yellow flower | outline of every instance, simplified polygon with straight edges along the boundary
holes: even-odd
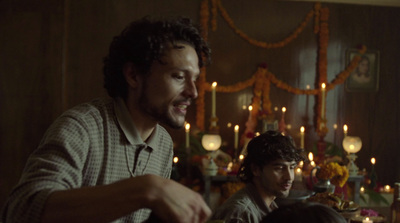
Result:
[[[335,162],[331,162],[329,163],[320,165],[320,169],[317,171],[317,175],[316,175],[318,179],[329,180],[327,179],[331,180],[331,183],[337,186],[343,187],[347,180],[349,176],[348,169],[344,166],[342,166]]]

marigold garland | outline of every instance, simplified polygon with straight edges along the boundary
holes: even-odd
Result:
[[[343,84],[352,71],[356,68],[362,54],[366,53],[366,47],[362,45],[359,51],[360,55],[355,56],[345,69],[341,72],[329,83],[327,83],[327,50],[329,39],[329,31],[328,26],[329,12],[329,8],[321,8],[320,3],[316,3],[313,10],[308,13],[304,20],[296,30],[288,37],[283,40],[276,43],[268,43],[255,40],[250,38],[236,27],[224,8],[223,8],[220,0],[212,0],[213,9],[212,10],[213,16],[212,23],[213,31],[216,26],[216,8],[217,6],[222,16],[231,28],[240,36],[251,44],[264,48],[273,48],[282,47],[289,43],[301,33],[308,22],[313,15],[315,16],[314,28],[314,32],[319,35],[318,42],[317,74],[319,86],[323,83],[326,83],[326,90],[327,92],[333,89],[338,85]],[[226,92],[230,93],[242,90],[253,85],[253,92],[252,105],[253,107],[251,119],[246,122],[246,128],[242,136],[242,139],[254,132],[258,118],[265,118],[272,113],[270,97],[269,98],[270,88],[272,82],[276,87],[297,95],[305,94],[310,95],[318,95],[317,112],[317,121],[316,126],[319,127],[322,121],[326,124],[326,120],[320,120],[321,114],[321,97],[319,89],[303,89],[295,88],[280,80],[263,66],[260,66],[250,79],[230,86],[225,86],[217,85],[216,92]],[[202,68],[198,84],[199,93],[196,103],[197,107],[196,112],[196,124],[202,130],[204,130],[204,99],[205,91],[211,91],[211,84],[206,82],[205,73],[205,68]],[[209,15],[208,0],[203,0],[201,4],[200,18],[200,22],[205,39],[207,39]],[[318,133],[323,137],[327,133],[327,129],[316,128]]]
[[[254,39],[250,37],[242,31],[236,27],[233,21],[229,15],[228,14],[226,10],[222,5],[221,0],[216,0],[217,2],[217,6],[219,10],[221,15],[227,23],[233,30],[236,34],[237,34],[242,38],[251,44],[262,48],[268,48],[266,49],[274,48],[278,48],[286,46],[289,43],[298,37],[298,36],[304,29],[310,20],[314,15],[314,10],[312,10],[307,14],[305,18],[300,24],[289,36],[282,40],[274,43],[270,43],[257,40]],[[216,20],[211,23],[216,23]]]

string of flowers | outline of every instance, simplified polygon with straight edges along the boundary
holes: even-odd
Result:
[[[280,41],[274,43],[270,43],[257,40],[254,39],[250,37],[242,31],[236,27],[233,21],[229,15],[228,14],[226,10],[222,5],[221,0],[215,0],[217,1],[217,5],[221,15],[227,23],[233,30],[236,34],[237,34],[242,38],[251,44],[259,47],[268,49],[273,48],[278,48],[286,46],[287,44],[291,42],[298,37],[298,36],[304,29],[310,20],[314,15],[314,10],[312,10],[308,13],[307,14],[305,18],[295,30],[287,37]],[[211,23],[216,24],[216,20]]]
[[[299,95],[303,94],[310,95],[315,95],[320,94],[320,89],[303,89],[295,88],[280,80],[274,74],[267,70],[265,65],[259,67],[255,74],[249,79],[231,86],[225,86],[217,85],[216,92],[237,92],[254,84],[252,104],[253,108],[252,113],[252,120],[249,120],[246,124],[244,135],[255,131],[256,124],[252,123],[257,121],[258,115],[265,117],[265,115],[272,114],[271,103],[269,95],[270,89],[270,83],[273,83],[276,87],[294,94]],[[321,9],[320,3],[316,3],[312,14],[319,15],[315,20],[314,32],[318,31],[319,36],[318,57],[317,61],[319,82],[323,81],[326,83],[327,77],[326,73],[327,69],[327,49],[329,38],[328,20],[329,16],[329,11],[327,8]],[[211,91],[211,84],[206,82],[205,73],[205,68],[202,68],[198,84],[198,98],[196,101],[196,125],[202,130],[204,130],[204,97],[205,91]],[[366,53],[366,46],[361,46],[359,50],[360,55],[355,56],[345,69],[334,78],[326,87],[327,91],[334,89],[338,85],[343,84],[346,79],[355,68],[360,60],[362,54]],[[203,0],[201,4],[200,19],[200,23],[204,35],[207,35],[209,16],[208,0]],[[219,0],[212,0],[216,2],[221,12],[227,14],[223,8]],[[230,18],[223,16],[229,25]],[[320,107],[319,107],[317,116],[320,117]],[[260,109],[261,105],[262,100],[262,109]],[[311,12],[305,17],[307,18]],[[307,23],[307,19],[303,23]],[[320,106],[320,102],[316,105]],[[316,24],[319,24],[318,29]]]

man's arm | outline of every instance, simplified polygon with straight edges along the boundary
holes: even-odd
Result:
[[[180,223],[189,222],[205,222],[211,214],[211,211],[202,198],[201,195],[176,182],[153,175],[145,175],[120,181],[110,185],[91,187],[53,192],[49,197],[46,203],[42,216],[42,222],[109,222],[139,209],[144,208],[149,208],[160,218],[166,222],[176,222]]]

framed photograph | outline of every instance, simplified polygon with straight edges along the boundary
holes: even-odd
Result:
[[[345,82],[345,89],[350,92],[374,92],[378,91],[379,85],[379,51],[367,51],[362,57],[358,65],[355,69],[349,76]],[[349,64],[353,57],[359,54],[358,49],[348,49],[346,52],[346,64]]]

